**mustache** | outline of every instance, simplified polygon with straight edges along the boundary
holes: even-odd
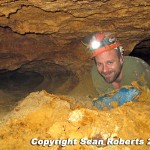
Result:
[[[111,71],[107,72],[101,72],[101,74],[105,76],[106,75],[108,75],[112,73],[114,71]]]

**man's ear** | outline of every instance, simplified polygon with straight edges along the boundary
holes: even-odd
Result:
[[[95,56],[93,59],[95,63],[95,66],[97,64]]]
[[[124,55],[122,53],[120,56],[120,61],[123,65],[124,59]]]

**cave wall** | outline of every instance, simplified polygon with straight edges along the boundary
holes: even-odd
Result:
[[[75,48],[77,43],[78,46],[79,41],[73,42],[75,43],[70,46],[63,49],[62,48],[62,47],[54,43],[50,35],[35,34],[31,34],[21,35],[17,33],[15,33],[11,30],[9,28],[3,29],[5,28],[0,28],[0,34],[1,38],[0,43],[0,66],[1,70],[14,70],[19,68],[23,68],[27,70],[30,70],[42,73],[54,72],[58,72],[58,68],[57,65],[60,66],[61,70],[62,70],[64,66],[66,69],[71,70],[75,69],[75,70],[79,69],[82,65],[85,66],[87,65],[82,62],[85,60],[86,62],[87,57],[85,57],[84,51],[78,50]],[[87,64],[88,67],[88,62]]]
[[[16,69],[29,62],[42,60],[52,62],[63,66],[67,66],[68,69],[77,70],[88,67],[90,64],[84,62],[89,62],[89,56],[81,42],[83,38],[93,31],[111,31],[117,35],[125,49],[125,54],[129,54],[137,43],[143,39],[149,36],[150,32],[149,27],[150,29],[150,11],[149,0],[129,0],[125,1],[113,0],[1,0],[0,5],[0,68],[12,70]]]

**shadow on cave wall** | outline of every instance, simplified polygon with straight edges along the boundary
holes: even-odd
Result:
[[[148,37],[144,39],[135,46],[133,50],[129,55],[130,56],[132,56],[137,57],[142,59],[148,63],[150,66],[150,37]]]

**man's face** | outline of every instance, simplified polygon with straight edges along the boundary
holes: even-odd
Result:
[[[95,55],[96,66],[97,64],[97,69],[98,71],[105,80],[106,82],[111,83],[119,81],[121,78],[122,67],[123,61],[121,57],[116,50],[108,50],[110,51],[106,51],[101,54],[100,54],[96,56]]]

